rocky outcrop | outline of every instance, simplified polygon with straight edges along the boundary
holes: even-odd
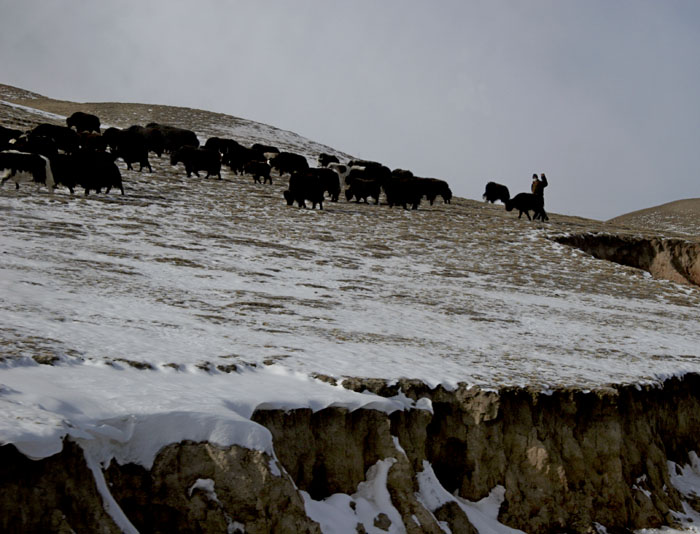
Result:
[[[92,472],[87,465],[81,447],[70,441],[66,441],[61,452],[45,459],[34,461],[21,454],[13,445],[0,446],[0,533],[22,533],[39,532],[69,534],[75,532],[90,532],[102,534],[117,534],[121,531],[106,511]]]
[[[347,380],[346,386],[389,396],[400,393],[416,401],[416,408],[386,414],[378,410],[331,407],[320,410],[257,410],[252,419],[271,430],[277,458],[236,446],[224,448],[205,443],[183,442],[162,448],[150,469],[134,464],[119,465],[115,460],[103,470],[109,492],[134,527],[141,532],[241,532],[320,533],[321,526],[308,516],[308,498],[318,502],[335,494],[347,494],[352,510],[358,490],[383,465],[386,475],[382,480],[391,505],[355,527],[357,532],[388,531],[397,526],[410,534],[451,532],[476,533],[463,504],[485,498],[496,486],[504,488],[498,521],[529,533],[592,532],[596,523],[612,530],[663,526],[674,523],[673,511],[683,509],[682,497],[671,483],[667,461],[687,464],[689,451],[700,450],[700,376],[688,375],[656,385],[607,387],[589,391],[565,388],[545,392],[523,388],[505,388],[495,391],[464,387],[451,391],[410,381],[388,384],[382,380]],[[1,448],[0,527],[3,532],[120,532],[108,513],[78,444],[66,440],[62,453],[39,461],[28,460],[9,445]],[[430,468],[445,499],[429,498],[422,483]]]
[[[645,270],[656,278],[669,280],[675,282],[700,286],[700,244],[680,239],[588,233],[583,234],[560,236],[553,238],[557,242],[578,248],[597,258],[611,261],[624,265]]]
[[[306,534],[321,534],[318,525],[306,516],[303,501],[289,477],[280,472],[273,459],[264,453],[235,446],[225,449],[210,444],[185,442],[168,446],[161,450],[150,470],[134,464],[120,465],[113,461],[105,473],[111,493],[134,526],[142,533],[197,533],[244,532],[248,534],[265,534],[273,532],[284,532]]]

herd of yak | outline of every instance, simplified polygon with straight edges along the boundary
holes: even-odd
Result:
[[[307,207],[307,201],[321,209],[325,198],[337,203],[344,183],[346,201],[378,203],[382,191],[387,205],[416,209],[424,197],[432,204],[439,195],[448,204],[453,194],[444,179],[415,177],[411,171],[400,169],[391,170],[378,162],[357,160],[341,163],[336,156],[321,154],[318,158],[318,167],[310,167],[306,157],[267,145],[257,144],[247,147],[232,139],[211,136],[201,148],[197,135],[191,130],[155,123],[144,126],[134,125],[125,129],[111,127],[101,131],[99,117],[83,112],[76,112],[66,119],[66,126],[43,123],[26,132],[0,126],[0,172],[4,171],[3,184],[12,179],[18,189],[21,182],[33,181],[45,185],[51,192],[59,185],[68,188],[72,195],[76,186],[83,187],[86,197],[91,191],[108,193],[113,187],[125,194],[117,161],[122,160],[128,170],[133,170],[132,164],[139,163],[139,173],[145,167],[152,172],[149,155],[169,154],[171,165],[183,164],[187,177],[202,171],[221,180],[221,167],[226,164],[233,173],[251,175],[256,183],[272,183],[272,170],[280,176],[289,175],[289,185],[283,196],[288,205]],[[487,201],[502,200],[509,212],[514,208],[530,217],[529,211],[534,211],[534,217],[546,220],[542,195],[522,193],[511,199],[505,187],[490,181],[483,196]]]

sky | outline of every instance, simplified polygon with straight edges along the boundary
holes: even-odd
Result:
[[[546,173],[550,185],[545,192],[547,211],[603,219],[680,199],[700,197],[700,60],[700,3],[693,0],[662,2],[651,0],[526,1],[491,0],[424,2],[418,1],[258,0],[148,1],[93,2],[86,0],[0,0],[0,82],[61,99],[83,102],[119,101],[185,106],[230,114],[286,129],[358,157],[413,171],[416,175],[446,179],[457,196],[481,200],[486,182],[495,181],[508,186],[512,194],[529,190],[532,173]]]

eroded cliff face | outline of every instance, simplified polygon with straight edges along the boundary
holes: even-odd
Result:
[[[409,398],[430,397],[434,411],[414,410],[394,413],[384,418],[375,413],[368,417],[331,408],[314,413],[304,410],[289,412],[257,412],[254,418],[272,430],[279,459],[301,489],[305,489],[317,500],[336,492],[351,493],[361,478],[361,471],[382,457],[394,456],[404,476],[389,478],[390,491],[410,533],[417,474],[424,469],[424,460],[431,464],[444,489],[472,502],[486,497],[495,485],[505,486],[505,498],[498,517],[502,523],[532,533],[568,531],[588,532],[596,522],[607,527],[641,528],[673,523],[670,510],[682,510],[681,500],[669,480],[667,460],[686,463],[688,451],[697,449],[700,432],[700,406],[695,392],[700,383],[696,375],[667,381],[662,388],[625,386],[587,392],[566,389],[545,393],[514,388],[492,392],[466,388],[451,392],[440,389],[426,392],[423,386],[405,383],[390,388],[380,383],[354,385],[359,389],[369,385],[375,393],[394,394],[399,386]],[[417,532],[440,531],[428,519]],[[391,436],[396,436],[405,456],[397,452]],[[340,460],[348,457],[356,471]],[[452,514],[459,516],[462,511],[456,506]]]
[[[561,236],[553,238],[557,242],[578,248],[597,258],[612,261],[620,264],[645,270],[656,278],[669,280],[675,282],[700,286],[700,244],[680,239],[674,239],[655,237],[588,233],[582,234]]]
[[[682,510],[682,497],[670,482],[667,461],[686,464],[689,451],[700,450],[700,376],[668,379],[662,386],[619,386],[589,391],[563,389],[547,392],[518,388],[489,391],[466,387],[450,391],[409,381],[389,385],[381,380],[347,380],[344,386],[385,396],[401,393],[417,401],[418,408],[388,414],[370,409],[258,410],[252,418],[272,432],[277,459],[240,447],[222,448],[206,443],[181,443],[162,448],[150,470],[134,464],[120,465],[113,461],[103,472],[110,492],[133,526],[140,532],[321,532],[320,525],[307,516],[302,489],[316,502],[338,493],[353,495],[377,463],[391,459],[386,487],[403,526],[379,513],[371,525],[357,523],[356,532],[396,529],[410,533],[442,533],[446,525],[454,532],[477,532],[456,500],[437,503],[424,497],[420,482],[429,464],[446,492],[474,502],[487,496],[497,485],[506,488],[498,521],[529,533],[592,532],[596,523],[611,528],[635,529],[673,524],[672,510]],[[11,445],[0,448],[2,462],[0,526],[4,532],[118,532],[122,530],[105,511],[102,498],[77,444],[67,441],[61,454],[37,462],[24,458]]]
[[[122,531],[106,511],[100,494],[96,486],[93,474],[86,464],[82,449],[76,444],[66,439],[61,453],[36,462],[19,453],[13,445],[0,446],[0,532],[12,533],[47,532],[66,534],[77,532],[92,532],[102,534],[116,534]]]
[[[266,454],[236,446],[224,449],[205,443],[186,443],[170,445],[159,453],[151,470],[132,464],[121,466],[114,461],[104,473],[111,492],[127,516],[139,532],[160,533],[243,532],[251,534],[263,534],[273,532],[297,532],[303,534],[321,534],[318,525],[306,516],[303,501],[289,476],[281,472],[276,462]]]

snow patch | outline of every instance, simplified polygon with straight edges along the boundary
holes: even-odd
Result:
[[[150,469],[157,453],[164,446],[182,441],[207,442],[224,447],[235,445],[264,452],[274,458],[270,431],[249,419],[256,409],[286,409],[309,408],[315,411],[331,406],[353,409],[370,407],[388,413],[405,408],[404,402],[338,388],[277,366],[231,373],[211,374],[201,370],[182,372],[160,370],[142,371],[128,367],[118,370],[108,365],[84,363],[75,365],[27,366],[5,369],[0,376],[0,434],[3,444],[12,443],[24,454],[34,459],[50,456],[60,451],[64,437],[71,437],[104,466],[114,457],[120,464],[135,463]],[[274,468],[273,473],[280,475],[279,468]]]
[[[384,533],[397,534],[405,533],[406,529],[399,512],[392,504],[390,495],[386,485],[389,470],[396,461],[393,457],[379,461],[367,471],[367,479],[359,485],[356,493],[351,496],[346,494],[335,494],[321,501],[313,500],[307,492],[301,491],[305,504],[307,515],[312,519],[319,523],[324,534],[345,534],[356,531],[357,524],[362,524],[368,534],[380,534]],[[391,522],[388,529],[381,529],[375,526],[375,522],[381,514],[385,514]]]
[[[689,464],[682,466],[671,461],[667,462],[669,473],[669,477],[673,486],[680,493],[683,498],[691,498],[696,501],[700,496],[700,459],[696,452],[691,451],[689,454]],[[636,532],[636,534],[675,534],[700,533],[700,513],[694,509],[684,500],[683,503],[683,510],[672,511],[675,520],[680,524],[681,528],[677,529],[668,527],[664,527],[660,529],[643,529]]]
[[[505,496],[505,488],[501,486],[494,487],[488,496],[476,502],[472,502],[451,494],[440,483],[429,461],[423,461],[423,471],[417,474],[417,478],[419,485],[418,500],[429,510],[433,512],[445,504],[454,501],[463,510],[474,527],[482,534],[524,534],[522,531],[510,528],[498,521],[498,513]]]

